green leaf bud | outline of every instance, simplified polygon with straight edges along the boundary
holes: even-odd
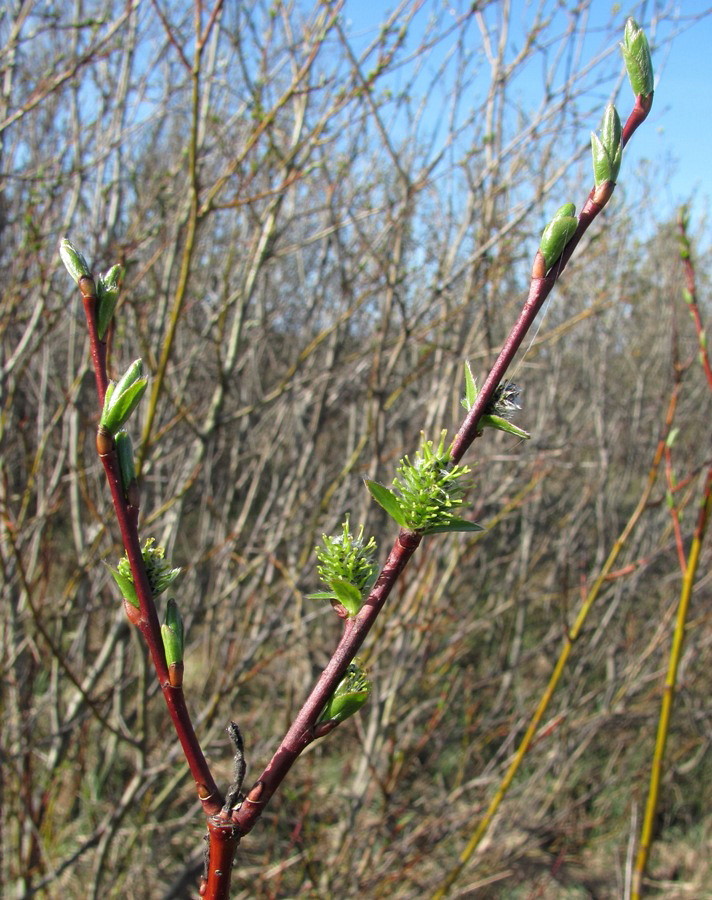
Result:
[[[124,430],[120,430],[115,437],[115,443],[124,494],[128,491],[129,487],[136,479],[132,443],[129,434]]]
[[[59,248],[60,257],[67,271],[77,285],[82,277],[91,277],[91,272],[84,256],[68,239],[65,238],[60,241]]]
[[[119,265],[115,265],[104,274],[100,275],[97,282],[98,309],[97,314],[97,329],[99,338],[103,339],[111,321],[118,299],[124,269]]]
[[[595,183],[596,187],[605,182],[616,182],[622,159],[621,134],[621,122],[615,107],[609,103],[604,114],[600,130],[600,138],[595,133],[591,133],[592,154]]]
[[[105,404],[100,423],[109,433],[114,433],[125,424],[138,404],[147,386],[147,379],[143,378],[133,384],[123,392],[115,391],[115,397],[112,404],[108,408]]]
[[[371,684],[357,659],[348,666],[346,673],[323,710],[318,721],[322,722],[333,721],[339,723],[353,715],[366,703],[371,691]]]
[[[140,493],[136,476],[132,443],[129,435],[125,430],[118,431],[114,441],[107,432],[100,428],[97,435],[97,446],[100,456],[103,455],[99,445],[102,438],[111,442],[116,451],[123,491],[128,504],[136,508],[140,507]],[[112,449],[110,444],[108,452]]]
[[[118,383],[110,382],[106,391],[100,425],[113,435],[125,424],[140,400],[147,387],[147,379],[143,377],[142,361],[138,358],[129,367]]]
[[[116,385],[116,394],[119,395],[124,392],[143,376],[143,366],[141,358],[135,360],[128,368]]]
[[[601,140],[611,153],[615,151],[620,143],[622,129],[619,115],[614,104],[610,103],[606,106],[602,119],[600,128]]]
[[[628,18],[626,22],[623,41],[620,45],[631,86],[635,95],[646,98],[654,93],[654,74],[648,41],[644,32],[633,18]]]
[[[575,215],[575,206],[571,202],[560,207],[551,221],[543,231],[539,249],[544,259],[547,271],[555,264],[561,255],[566,245],[573,235],[578,225],[578,221]]]
[[[184,650],[184,625],[176,601],[172,598],[167,601],[165,621],[161,628],[161,632],[167,663],[170,666],[183,662]]]
[[[115,581],[124,600],[139,610],[140,605],[130,570],[127,575],[121,564],[116,569],[105,563],[108,569]]]

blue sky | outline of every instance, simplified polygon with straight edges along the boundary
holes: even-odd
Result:
[[[629,145],[622,174],[632,174],[645,158],[664,175],[659,200],[660,216],[671,215],[683,201],[692,200],[693,221],[704,215],[712,195],[712,102],[709,97],[712,83],[712,5],[696,0],[682,0],[663,8],[673,12],[673,23],[665,22],[657,31],[649,28],[650,12],[662,4],[662,0],[653,3],[619,4],[594,0],[591,10],[592,39],[585,47],[593,55],[602,45],[596,43],[596,30],[613,16],[622,23],[630,12],[644,24],[653,44],[674,35],[672,43],[666,44],[652,54],[656,76],[656,89],[654,106],[645,128]],[[365,0],[346,0],[345,17],[349,34],[356,46],[375,37],[377,28],[394,5]],[[415,21],[412,36],[412,46],[417,46],[417,26],[423,28],[430,14],[447,9],[442,0],[426,0]],[[524,23],[531,20],[536,4],[522,0],[513,0],[514,18]],[[620,112],[627,115],[630,92],[625,88],[621,95]],[[452,0],[452,5],[462,9],[466,5],[463,0]],[[704,17],[689,28],[690,19],[699,15]],[[552,0],[546,7],[553,9],[558,5]]]
[[[669,49],[662,51],[654,61],[657,79],[654,112],[651,121],[655,132],[648,135],[649,155],[654,158],[674,157],[677,161],[677,171],[663,189],[663,200],[670,205],[679,204],[680,200],[692,198],[695,211],[699,215],[701,206],[708,205],[712,195],[712,101],[709,96],[712,85],[712,15],[708,13],[704,19],[685,32],[676,37]],[[703,3],[685,2],[680,5],[687,15],[712,9]]]

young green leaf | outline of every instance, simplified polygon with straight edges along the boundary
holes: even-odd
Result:
[[[131,363],[124,374],[116,385],[116,392],[117,396],[121,394],[135,383],[143,377],[143,366],[142,359],[138,358]]]
[[[147,379],[143,377],[142,361],[138,358],[130,366],[117,384],[110,383],[105,394],[104,404],[100,421],[100,425],[113,435],[125,424],[140,400],[147,387]]]
[[[350,616],[354,616],[359,612],[362,602],[362,598],[361,593],[357,587],[346,580],[336,578],[331,583],[333,591],[333,595],[338,602],[342,604]]]
[[[106,416],[102,415],[100,424],[112,433],[125,424],[138,404],[147,387],[147,379],[143,378],[133,384],[122,393],[117,395]]]
[[[646,98],[654,93],[654,74],[648,41],[644,32],[633,18],[628,18],[625,25],[624,40],[620,45],[631,86],[635,95]]]
[[[123,274],[123,268],[119,265],[115,265],[104,274],[99,276],[97,283],[97,297],[98,301],[97,318],[97,329],[99,338],[103,339],[113,316],[120,290],[120,285]]]
[[[573,235],[578,225],[578,220],[575,215],[575,206],[571,202],[560,207],[551,221],[543,231],[539,249],[545,261],[547,270],[553,266],[561,255],[566,245]]]
[[[371,691],[371,684],[358,660],[354,660],[348,667],[346,673],[322,711],[319,719],[320,723],[330,721],[341,722],[353,715],[366,703]]]
[[[480,425],[484,427],[489,427],[509,433],[518,437],[524,440],[530,439],[530,434],[514,425],[506,419],[500,416],[494,415],[483,415],[480,421]]]
[[[461,402],[463,407],[469,412],[475,402],[478,392],[475,379],[474,378],[469,361],[465,363],[465,381],[466,393],[465,397]]]
[[[167,603],[165,622],[161,627],[161,632],[167,664],[170,666],[183,662],[184,648],[184,625],[176,601],[171,598]]]
[[[77,285],[82,277],[91,277],[91,272],[84,256],[67,238],[60,240],[59,249],[60,257],[66,269]]]
[[[107,385],[104,400],[104,409],[106,409],[109,405],[115,389],[116,387],[116,382],[110,380]]]
[[[371,480],[366,480],[366,485],[369,491],[375,500],[396,523],[402,527],[407,527],[406,520],[397,497],[391,490],[376,482]]]
[[[424,528],[423,534],[431,534],[457,532],[480,532],[485,530],[482,525],[456,517],[452,517],[447,523],[440,525],[436,525]]]
[[[138,609],[140,605],[134,585],[133,578],[129,575],[125,574],[105,563],[105,564],[115,581],[124,599],[133,606]]]

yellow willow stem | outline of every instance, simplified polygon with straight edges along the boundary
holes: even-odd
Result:
[[[632,900],[640,900],[642,893],[642,884],[647,866],[652,839],[667,741],[677,679],[677,674],[682,653],[687,615],[707,522],[712,511],[712,469],[708,474],[706,495],[703,500],[699,524],[694,535],[684,574],[661,706],[654,752],[650,776],[649,789],[638,851],[635,865],[631,895]]]
[[[461,854],[458,862],[447,875],[434,895],[432,900],[440,900],[445,897],[468,862],[490,826],[494,816],[513,781],[524,758],[532,743],[533,739],[558,685],[574,644],[579,637],[592,606],[599,594],[604,581],[612,569],[617,558],[645,508],[656,480],[666,441],[662,438],[659,442],[648,476],[646,485],[636,507],[621,534],[617,539],[604,565],[586,597],[572,627],[568,632],[552,675],[535,711],[525,734],[508,769],[486,811]],[[677,385],[672,394],[666,418],[665,431],[669,431],[677,399]]]

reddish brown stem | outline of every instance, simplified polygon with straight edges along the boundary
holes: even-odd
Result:
[[[78,285],[82,296],[83,306],[87,320],[90,344],[90,351],[93,363],[98,396],[100,406],[103,407],[104,399],[108,382],[106,366],[106,343],[99,339],[97,325],[97,299],[95,281],[86,275],[79,279]]]
[[[305,747],[328,730],[317,726],[319,716],[369,632],[395,583],[419,545],[422,536],[406,529],[401,530],[373,589],[357,616],[346,622],[341,639],[332,657],[274,755],[240,806],[226,823],[227,812],[221,814],[222,798],[213,780],[193,730],[180,686],[171,687],[160,635],[160,627],[143,563],[136,525],[136,511],[128,506],[123,491],[114,448],[102,456],[126,550],[133,574],[141,609],[135,621],[144,635],[171,715],[206,812],[212,815],[208,822],[210,849],[207,877],[201,887],[201,894],[214,900],[227,900],[234,852],[240,837],[251,830],[267,803]],[[614,183],[605,183],[592,191],[579,216],[577,229],[556,264],[547,273],[543,265],[541,254],[537,254],[528,298],[495,363],[456,437],[451,450],[452,462],[458,462],[478,435],[478,423],[535,318],[586,230],[608,200],[614,188]],[[98,392],[102,404],[106,388],[106,347],[98,338],[96,327],[96,290],[90,278],[80,282],[87,317]],[[646,98],[639,97],[623,131],[623,146],[646,117],[652,104],[652,94]]]
[[[454,464],[459,462],[478,434],[479,421],[490,403],[495,392],[542,306],[568,262],[582,236],[610,197],[615,186],[608,182],[591,192],[579,216],[577,229],[567,244],[560,258],[544,276],[533,275],[527,299],[498,356],[453,442],[451,450],[451,459]],[[543,259],[538,252],[534,267],[534,273],[542,271]]]
[[[621,146],[624,148],[637,128],[644,122],[651,109],[653,101],[654,93],[652,92],[646,98],[641,95],[636,96],[635,104],[622,131],[621,140]]]
[[[400,574],[419,545],[422,537],[410,530],[402,529],[372,590],[359,613],[352,619],[347,621],[340,641],[329,662],[269,763],[241,806],[232,816],[242,835],[250,831],[267,803],[301,752],[315,737],[314,730],[319,716],[369,632]]]
[[[124,496],[117,455],[114,446],[108,453],[100,454],[110,489],[123,543],[134,579],[134,584],[140,605],[140,616],[133,621],[140,629],[148,646],[158,679],[162,686],[170,681],[155,604],[144,566],[138,533]]]
[[[687,566],[687,562],[681,523],[678,508],[672,503],[669,510],[671,519],[680,570],[684,578]],[[669,494],[671,499],[675,490],[675,482],[673,470],[671,448],[666,445],[665,450],[665,473]]]
[[[699,358],[704,371],[708,386],[712,389],[712,367],[705,337],[705,331],[697,301],[695,271],[690,254],[690,246],[686,228],[685,218],[682,214],[678,221],[678,228],[681,246],[680,252],[687,294],[686,299],[687,306],[693,321],[699,344]]]
[[[398,577],[407,564],[421,540],[420,535],[402,529],[374,588],[358,615],[346,623],[342,637],[331,659],[276,752],[240,807],[232,816],[242,835],[250,831],[269,800],[301,752],[315,738],[314,729],[318,716],[367,635]],[[521,312],[473,405],[456,436],[451,449],[452,463],[459,462],[478,434],[478,423],[489,404],[495,391],[544,302],[564,269],[584,233],[610,198],[615,186],[611,181],[592,189],[579,215],[577,228],[558,261],[546,272],[541,254],[537,253],[528,297]],[[646,117],[652,104],[652,94],[647,98],[638,98],[625,127],[625,142]]]
[[[187,709],[182,688],[171,686],[156,608],[143,561],[137,527],[137,508],[129,505],[124,493],[114,439],[101,428],[98,438],[99,455],[104,467],[122,540],[131,569],[140,609],[136,610],[129,604],[125,604],[131,622],[138,626],[146,642],[167,707],[196,785],[199,798],[207,815],[216,814],[222,807],[223,799],[202,752]],[[96,296],[93,279],[86,277],[79,280],[86,314],[98,393],[102,406],[107,383],[105,344],[98,339],[96,316]]]
[[[229,900],[231,875],[234,856],[239,840],[239,831],[235,826],[219,817],[211,817],[208,821],[208,827],[210,846],[208,863],[206,875],[200,888],[200,895],[211,900]]]

